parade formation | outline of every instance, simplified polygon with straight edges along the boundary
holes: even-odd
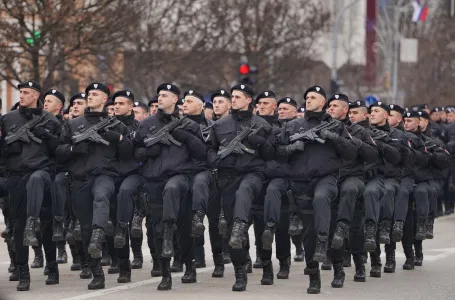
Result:
[[[157,290],[172,290],[172,273],[184,270],[181,283],[197,283],[197,268],[206,267],[204,246],[212,249],[214,267],[212,277],[223,278],[226,263],[233,263],[235,278],[231,291],[245,291],[252,268],[262,268],[261,285],[274,285],[274,278],[287,280],[291,271],[291,244],[295,245],[294,261],[305,261],[309,295],[321,293],[321,269],[333,269],[332,288],[342,288],[346,279],[344,268],[353,262],[355,269],[354,282],[366,282],[369,266],[369,277],[381,277],[381,273],[394,273],[397,267],[411,271],[423,264],[423,240],[434,239],[434,218],[454,211],[454,164],[451,157],[455,152],[455,107],[430,107],[424,104],[406,108],[380,101],[369,104],[340,93],[329,96],[319,84],[305,89],[303,106],[289,96],[278,97],[272,90],[255,93],[251,87],[242,83],[213,92],[208,103],[200,91],[189,90],[182,93],[176,84],[164,83],[157,87],[157,95],[146,104],[136,100],[131,90],[119,90],[112,94],[108,86],[100,82],[90,83],[83,92],[73,95],[65,109],[65,95],[57,89],[42,90],[39,82],[27,81],[19,84],[20,100],[1,120],[1,160],[0,195],[4,200],[2,208],[6,226],[1,235],[5,240],[10,258],[10,281],[17,281],[17,291],[30,291],[29,248],[35,253],[32,268],[44,267],[47,285],[59,284],[59,265],[71,259],[71,271],[80,271],[80,279],[92,279],[88,286],[90,290],[106,288],[103,266],[109,266],[107,273],[118,274],[118,284],[134,281],[134,269],[143,268],[142,242],[145,236],[152,258],[151,277],[162,277]],[[400,241],[407,261],[401,266],[396,265],[395,249]],[[274,246],[280,270],[273,270],[272,255]],[[250,245],[248,231],[253,224],[255,245]],[[250,248],[256,248],[256,262],[250,258]],[[386,261],[381,261],[381,250],[385,252]],[[203,240],[207,228],[210,240]],[[71,257],[66,252],[66,243],[71,251]]]

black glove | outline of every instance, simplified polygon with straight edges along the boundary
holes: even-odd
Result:
[[[87,155],[88,153],[88,144],[86,142],[83,142],[76,144],[71,147],[71,151],[73,154],[82,155]]]
[[[103,134],[104,139],[109,142],[115,143],[120,141],[121,134],[115,131],[109,130]]]
[[[266,142],[265,138],[262,137],[258,135],[253,134],[253,135],[248,136],[248,142],[253,149],[257,149],[261,146],[265,144]]]
[[[319,134],[320,137],[325,140],[335,140],[339,138],[339,135],[332,132],[326,129],[323,129]]]
[[[188,141],[186,140],[190,140],[193,136],[192,134],[182,129],[177,129],[179,128],[172,130],[171,134],[177,141],[182,142],[182,143]]]
[[[297,141],[287,146],[286,147],[286,152],[289,154],[291,154],[297,151],[304,151],[304,142],[301,141]]]
[[[161,152],[161,146],[158,144],[157,144],[150,147],[146,148],[146,155],[150,157],[154,157],[158,156]]]
[[[6,153],[11,154],[17,154],[22,152],[22,144],[19,140],[8,145],[6,145],[5,150]]]
[[[48,130],[43,127],[37,127],[33,129],[33,134],[40,139],[44,140],[48,140],[54,138],[54,137]]]

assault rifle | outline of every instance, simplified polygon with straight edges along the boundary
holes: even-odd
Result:
[[[8,132],[7,136],[5,137],[5,141],[7,145],[17,141],[22,141],[29,144],[32,140],[40,144],[42,143],[42,140],[36,137],[31,131],[34,128],[42,126],[46,124],[50,119],[45,119],[46,114],[42,114],[41,116],[33,115],[32,119],[17,130],[13,132]]]
[[[152,134],[146,135],[148,136],[144,139],[144,143],[146,147],[150,147],[158,143],[161,143],[169,146],[171,143],[179,147],[181,146],[181,143],[176,140],[171,136],[170,132],[182,124],[182,121],[187,117],[185,116],[181,118],[174,118],[166,125],[156,132]]]
[[[102,130],[106,131],[107,129],[112,128],[116,126],[121,123],[121,122],[114,117],[102,119],[100,120],[102,121],[85,130],[80,132],[76,132],[72,139],[73,144],[77,144],[85,141],[89,141],[106,145],[109,145],[110,143],[101,137],[99,133]]]
[[[253,154],[255,153],[255,150],[250,149],[246,147],[246,146],[242,144],[242,141],[246,138],[257,133],[262,127],[263,126],[257,127],[259,128],[254,129],[255,124],[254,123],[249,127],[243,127],[243,131],[232,140],[229,142],[227,146],[220,146],[218,153],[217,153],[220,157],[222,159],[232,153],[242,154],[246,152],[246,153]],[[220,142],[223,144],[224,140]]]
[[[373,139],[374,140],[383,140],[387,138],[388,136],[387,132],[386,132],[375,128],[371,130],[371,136]]]
[[[290,136],[290,142],[292,143],[299,140],[306,141],[316,141],[320,143],[325,143],[325,140],[319,137],[319,133],[324,129],[331,130],[338,128],[338,122],[332,120],[332,121],[325,123],[323,123],[317,126],[306,131],[301,131]]]

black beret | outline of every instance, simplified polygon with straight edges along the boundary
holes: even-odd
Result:
[[[208,101],[203,104],[205,105],[204,108],[208,109],[212,109],[213,111],[213,103]]]
[[[184,103],[184,98],[179,98],[176,104],[177,105],[183,105]]]
[[[179,97],[180,97],[180,92],[179,88],[175,85],[170,83],[162,83],[164,84],[160,84],[157,89],[157,91],[158,95],[160,91],[163,90],[168,91],[173,93]]]
[[[301,105],[298,109],[298,112],[300,112],[304,113],[306,110],[305,104]]]
[[[63,115],[71,113],[70,112],[70,108],[69,107],[63,110]]]
[[[367,106],[365,101],[363,100],[359,100],[355,101],[349,102],[349,108],[351,109],[364,107],[366,108]]]
[[[418,104],[420,105],[416,105],[411,108],[413,111],[417,111],[427,109],[429,108],[427,104]]]
[[[108,97],[108,99],[104,105],[105,108],[109,106],[115,105],[113,99],[112,100],[112,95]]]
[[[107,95],[108,95],[109,97],[110,93],[109,87],[102,83],[94,82],[96,83],[92,83],[86,87],[85,92],[87,94],[92,90],[98,90],[103,92]]]
[[[442,107],[434,107],[431,111],[430,113],[439,112],[445,111],[444,110],[444,108]]]
[[[47,95],[52,95],[56,97],[61,101],[64,106],[65,102],[65,98],[63,94],[59,91],[55,89],[50,89],[46,91],[43,96],[43,100]]]
[[[151,106],[152,103],[158,103],[158,95],[156,95],[148,102],[148,106]]]
[[[326,93],[322,87],[318,86],[313,86],[309,88],[305,91],[304,95],[304,99],[306,99],[307,94],[310,92],[315,92],[321,95],[325,98],[326,98]]]
[[[338,93],[340,94],[335,94],[330,97],[328,101],[328,105],[331,101],[335,100],[338,100],[343,101],[347,103],[349,103],[349,99],[347,95],[346,94]]]
[[[235,84],[231,89],[231,95],[233,91],[237,90],[245,93],[251,97],[253,97],[254,93],[253,89],[249,86],[244,84],[237,83],[239,84]]]
[[[211,95],[211,100],[213,103],[213,99],[218,96],[223,97],[229,100],[231,100],[231,94],[227,91],[223,89],[221,89],[214,91]]]
[[[278,106],[282,103],[285,103],[293,106],[297,108],[297,102],[293,99],[291,97],[287,97],[280,99],[277,104],[279,105]]]
[[[268,90],[263,92],[259,94],[258,94],[255,100],[256,103],[258,103],[260,99],[265,98],[271,98],[276,99],[276,95],[274,91]]]
[[[40,83],[39,83],[35,81],[26,81],[18,84],[18,86],[17,86],[19,90],[23,88],[30,88],[36,90],[36,91],[41,92],[41,88]]]
[[[148,107],[145,103],[137,101],[138,102],[134,102],[134,107],[139,107],[143,109],[147,112],[148,112]]]
[[[127,90],[120,90],[122,91],[118,91],[112,95],[112,101],[115,102],[115,99],[118,97],[123,97],[127,98],[133,102],[134,102],[134,94],[131,92]]]
[[[424,118],[430,120],[430,118],[429,114],[425,111],[421,110],[423,111],[418,111],[419,116],[422,118]]]
[[[83,93],[76,93],[78,94],[74,94],[70,99],[70,106],[72,106],[74,101],[77,99],[87,100],[87,94]]]
[[[407,111],[409,112],[405,112],[404,117],[405,118],[420,118],[420,116],[418,112],[416,111]]]
[[[187,96],[193,96],[199,99],[199,100],[203,102],[202,103],[206,102],[204,100],[204,96],[200,93],[194,90],[190,90],[184,93],[184,99]]]
[[[401,107],[398,105],[395,104],[391,104],[389,105],[390,111],[396,111],[403,115],[405,112],[405,110]]]
[[[454,112],[455,112],[455,107],[451,106],[449,106],[445,108],[445,112],[449,113]]]
[[[371,112],[371,109],[374,107],[379,107],[387,111],[387,113],[390,113],[390,108],[386,103],[381,101],[378,101],[373,103],[369,106],[368,111]]]

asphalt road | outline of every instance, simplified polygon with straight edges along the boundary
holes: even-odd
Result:
[[[206,247],[207,268],[198,269],[198,282],[194,284],[183,284],[179,281],[183,273],[173,273],[173,290],[164,292],[155,290],[161,278],[150,278],[151,265],[149,252],[144,241],[144,268],[140,270],[133,270],[132,284],[118,284],[116,280],[118,275],[108,275],[105,266],[106,282],[106,289],[97,291],[87,291],[87,285],[90,280],[79,280],[79,272],[71,272],[69,264],[60,265],[60,284],[55,286],[45,286],[44,282],[46,278],[42,273],[44,269],[31,269],[31,290],[27,292],[16,292],[16,282],[9,282],[7,269],[9,262],[6,247],[0,243],[0,299],[41,300],[52,300],[56,299],[73,300],[96,299],[100,300],[123,299],[127,300],[142,299],[152,299],[157,296],[161,300],[171,299],[204,300],[243,299],[299,299],[303,298],[349,300],[362,299],[381,300],[385,299],[410,300],[432,300],[455,299],[454,277],[455,273],[455,215],[437,219],[435,226],[435,239],[424,241],[424,262],[422,267],[418,267],[413,271],[404,271],[401,267],[405,260],[401,247],[397,251],[397,269],[395,274],[382,274],[382,278],[367,277],[366,283],[358,283],[353,281],[354,267],[346,268],[346,281],[343,289],[335,289],[330,286],[333,271],[322,271],[322,290],[320,295],[306,295],[309,279],[303,274],[305,263],[292,263],[290,280],[276,280],[273,286],[260,286],[262,269],[254,269],[253,274],[249,274],[247,292],[233,293],[231,287],[234,281],[233,265],[226,265],[225,278],[211,278],[212,266],[210,248]],[[275,274],[278,269],[278,261],[274,260]],[[252,248],[251,255],[254,260],[254,252]],[[366,272],[369,274],[369,265]]]

